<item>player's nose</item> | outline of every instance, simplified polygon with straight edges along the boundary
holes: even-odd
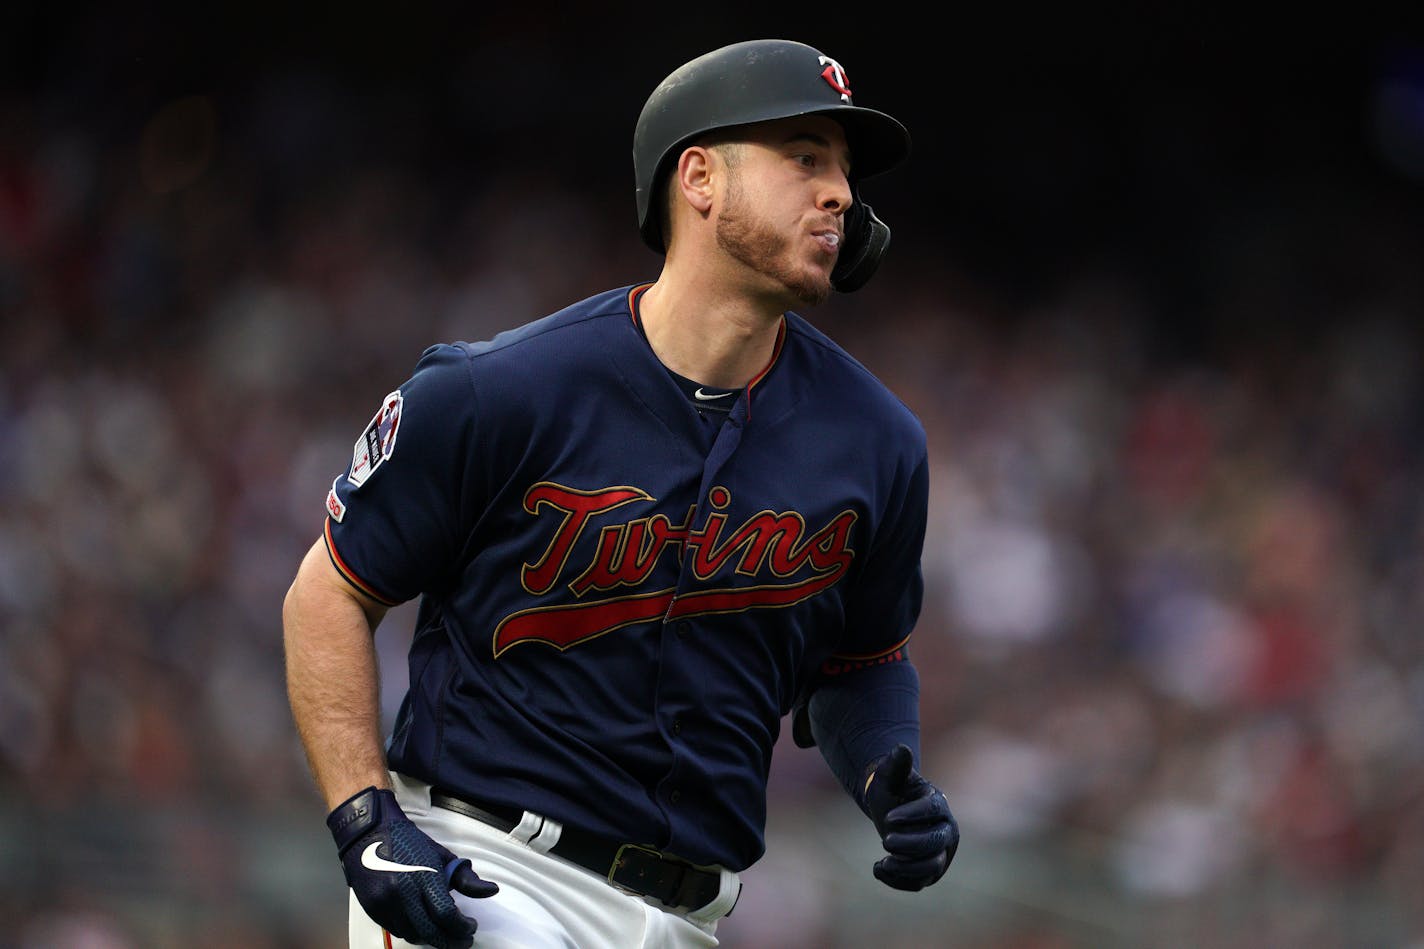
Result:
[[[848,179],[845,173],[838,168],[827,172],[819,197],[818,208],[842,216],[850,207],[853,201],[852,190]]]

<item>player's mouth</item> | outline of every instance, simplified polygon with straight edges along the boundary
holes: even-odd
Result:
[[[837,255],[841,241],[841,236],[838,230],[831,228],[814,230],[811,236],[824,252],[831,255]]]

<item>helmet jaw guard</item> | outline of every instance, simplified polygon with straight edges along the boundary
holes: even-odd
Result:
[[[658,195],[669,166],[690,142],[704,133],[753,123],[804,115],[825,115],[843,124],[852,156],[852,189],[856,199],[845,221],[845,237],[832,278],[833,287],[845,293],[860,287],[870,278],[889,244],[889,229],[860,201],[855,187],[860,181],[901,164],[910,154],[910,137],[902,124],[884,113],[853,105],[847,76],[839,63],[806,44],[783,40],[753,40],[730,45],[690,60],[663,80],[646,101],[635,128],[633,151],[638,221],[643,241],[658,254],[664,253]]]
[[[875,214],[872,208],[857,197],[845,216],[844,225],[845,237],[830,279],[833,289],[847,294],[860,288],[870,279],[888,248],[890,240],[890,229]]]

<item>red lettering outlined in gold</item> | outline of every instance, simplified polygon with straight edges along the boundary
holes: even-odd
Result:
[[[658,514],[603,528],[593,560],[589,567],[568,585],[577,597],[591,590],[605,591],[621,586],[637,586],[647,580],[667,544],[684,544],[695,508],[689,508],[688,516],[682,525],[674,526],[666,515]]]
[[[796,512],[780,513],[762,511],[752,516],[720,546],[708,553],[709,547],[717,542],[717,532],[712,533],[709,542],[704,531],[689,538],[688,547],[694,549],[693,572],[700,579],[709,579],[741,548],[743,552],[735,571],[742,575],[757,576],[767,567],[777,577],[789,577],[800,571],[808,559],[819,573],[834,569],[840,561],[849,557],[849,533],[857,518],[855,512],[846,510],[837,515],[829,524],[804,541],[806,527],[804,519]]]
[[[521,582],[525,590],[534,595],[544,594],[551,590],[564,569],[568,557],[577,539],[591,516],[609,511],[636,500],[653,501],[652,497],[638,488],[627,486],[618,486],[592,491],[573,489],[551,482],[539,482],[529,488],[524,497],[524,510],[537,516],[539,507],[546,505],[563,512],[564,516],[538,563],[524,565],[521,571]]]
[[[526,609],[507,616],[496,628],[493,635],[493,655],[497,658],[507,649],[522,642],[542,642],[562,651],[629,625],[661,618],[673,600],[674,590],[664,590],[590,602]]]
[[[695,509],[690,509],[684,524],[676,526],[663,514],[607,526],[600,531],[591,563],[569,586],[574,596],[644,583],[668,544],[682,544],[697,579],[708,580],[740,552],[735,572],[751,577],[766,571],[786,579],[810,566],[815,575],[793,583],[691,591],[675,597],[671,589],[579,603],[529,608],[504,617],[493,634],[494,656],[523,641],[543,642],[562,651],[629,625],[656,620],[792,606],[831,587],[849,570],[855,555],[848,542],[858,514],[846,509],[809,537],[801,514],[763,511],[751,516],[723,543],[718,543],[727,516],[711,511],[702,529],[690,530]],[[634,500],[654,500],[645,492],[626,486],[585,492],[541,481],[526,494],[525,509],[534,514],[544,503],[565,514],[539,563],[523,567],[524,589],[537,595],[553,588],[567,563],[574,543],[592,516],[612,510]],[[713,508],[730,504],[730,492],[718,485],[708,495]]]

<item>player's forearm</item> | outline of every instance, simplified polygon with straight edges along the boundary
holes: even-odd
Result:
[[[918,709],[919,679],[915,667],[908,662],[896,662],[848,672],[821,685],[811,697],[809,708],[810,725],[821,753],[841,783],[860,807],[865,808],[865,781],[878,760],[900,743],[906,744],[918,759],[920,734]]]
[[[381,738],[377,660],[372,633],[382,612],[360,603],[333,573],[320,542],[308,554],[284,602],[283,615],[288,695],[294,718],[316,783],[329,809],[368,786],[389,787],[389,776]]]

